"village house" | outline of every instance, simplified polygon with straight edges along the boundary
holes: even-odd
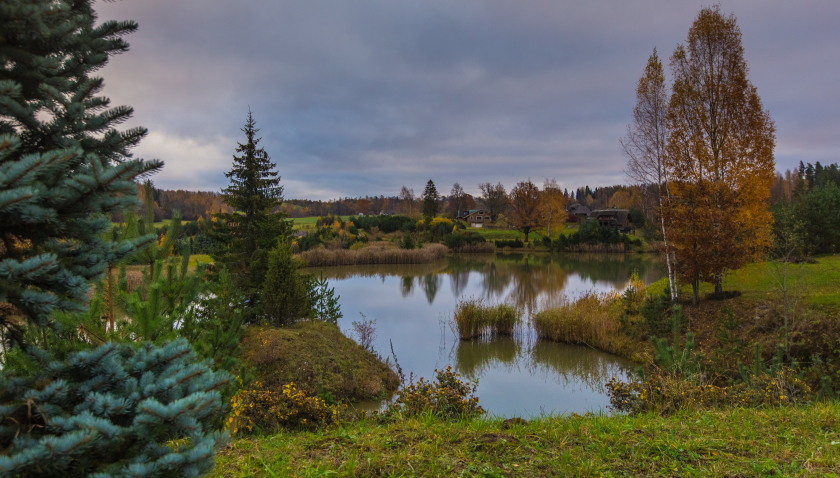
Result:
[[[592,212],[589,207],[581,204],[572,204],[567,207],[567,212],[571,213],[583,220],[587,219]]]
[[[460,213],[458,218],[463,220],[471,227],[480,228],[484,227],[485,224],[489,224],[491,222],[491,218],[490,214],[486,212],[482,209],[472,210],[466,211],[466,214],[463,212]]]
[[[597,220],[600,224],[602,226],[617,230],[623,233],[629,233],[633,228],[632,223],[631,225],[629,210],[625,209],[607,209],[592,211],[589,215],[589,220]]]

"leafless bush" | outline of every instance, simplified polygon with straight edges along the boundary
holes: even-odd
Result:
[[[365,349],[373,353],[373,343],[376,337],[375,320],[368,320],[364,314],[360,313],[362,317],[362,321],[358,322],[356,321],[352,322],[353,334],[357,342]]]

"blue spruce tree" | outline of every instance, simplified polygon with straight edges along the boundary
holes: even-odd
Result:
[[[108,213],[137,207],[135,179],[161,168],[162,162],[133,159],[129,151],[147,133],[142,127],[119,132],[114,127],[132,114],[130,107],[110,107],[108,99],[98,95],[104,81],[90,74],[105,65],[111,55],[125,52],[129,45],[120,37],[137,29],[135,22],[97,22],[91,0],[5,0],[0,3],[0,327],[8,349],[22,350],[35,365],[29,373],[4,369],[0,375],[0,476],[59,476],[66,478],[81,476],[199,476],[212,466],[212,456],[227,436],[210,430],[222,408],[219,390],[231,380],[227,373],[211,371],[210,362],[197,362],[189,344],[183,338],[159,347],[104,344],[93,350],[70,353],[60,361],[25,340],[26,331],[61,328],[53,314],[86,311],[91,281],[100,279],[108,266],[155,239],[148,235],[129,241],[111,241]]]

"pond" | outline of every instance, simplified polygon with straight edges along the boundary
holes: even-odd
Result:
[[[318,268],[307,271],[327,277],[338,295],[343,316],[338,326],[352,338],[352,322],[362,320],[361,314],[376,322],[375,350],[384,357],[392,357],[391,348],[406,375],[434,379],[434,370],[450,366],[464,377],[478,381],[477,395],[483,408],[493,415],[526,417],[540,414],[583,413],[605,410],[609,402],[603,385],[612,377],[626,378],[635,367],[630,361],[586,347],[536,340],[528,326],[514,338],[507,337],[491,340],[459,341],[452,332],[450,323],[457,301],[466,298],[482,298],[488,305],[507,301],[523,309],[526,325],[530,313],[550,305],[565,294],[573,297],[589,290],[604,291],[625,289],[634,270],[646,284],[664,277],[663,269],[654,256],[611,254],[537,254],[454,255],[435,263],[419,265],[374,265]],[[382,407],[384,402],[359,404],[371,408]]]

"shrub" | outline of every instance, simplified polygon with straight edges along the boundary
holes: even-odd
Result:
[[[524,245],[523,241],[518,238],[514,240],[496,240],[494,245],[498,248],[522,248]]]
[[[402,239],[399,244],[399,249],[410,250],[415,248],[415,244],[410,233],[404,233]]]
[[[476,245],[485,243],[486,239],[480,234],[476,232],[458,232],[444,235],[442,243],[452,250],[459,250],[468,248]]]
[[[714,409],[724,407],[752,407],[788,405],[806,402],[814,398],[811,388],[796,376],[793,370],[784,368],[775,373],[762,373],[756,376],[751,376],[749,383],[743,382],[729,386],[719,386],[688,381],[676,375],[659,371],[648,375],[645,381],[636,383],[622,383],[613,378],[607,384],[607,391],[610,398],[610,406],[614,411],[633,414],[651,412],[663,415],[669,415],[681,409]]]
[[[449,365],[445,370],[435,370],[436,382],[425,382],[423,378],[399,391],[395,402],[382,414],[387,417],[399,416],[408,417],[429,413],[442,418],[464,418],[477,416],[483,414],[484,410],[479,404],[479,399],[474,394],[477,386],[467,381],[462,381],[459,374],[454,373]]]
[[[282,387],[282,392],[264,390],[260,382],[256,381],[253,386],[239,391],[231,400],[231,414],[226,425],[233,434],[244,434],[256,431],[265,434],[283,430],[309,430],[336,425],[340,422],[345,407],[328,404],[320,398],[310,396],[298,389],[293,382]]]
[[[602,227],[597,221],[588,220],[582,222],[577,231],[569,236],[561,235],[556,239],[552,241],[550,246],[553,251],[562,252],[622,252],[633,246],[641,246],[641,241],[628,236],[608,227]]]

